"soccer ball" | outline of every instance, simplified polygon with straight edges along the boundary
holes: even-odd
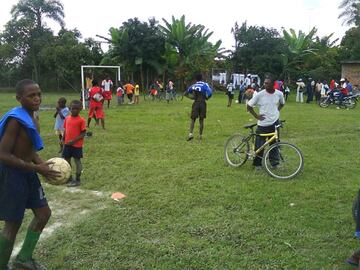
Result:
[[[103,97],[100,93],[96,93],[93,97],[94,100],[99,102],[103,100]]]
[[[62,158],[56,157],[48,160],[47,163],[50,163],[49,166],[52,169],[61,173],[61,175],[55,178],[45,178],[46,182],[53,185],[61,185],[66,183],[70,177],[71,173],[71,167],[69,163],[64,159]]]

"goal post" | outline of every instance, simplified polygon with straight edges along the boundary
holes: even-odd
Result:
[[[117,71],[117,75],[115,81],[119,82],[121,79],[121,77],[120,66],[110,66],[92,65],[81,65],[81,82],[82,90],[81,88],[82,94],[82,104],[84,109],[85,107],[85,82],[84,69],[89,68],[94,69],[92,68],[110,69],[116,69]]]

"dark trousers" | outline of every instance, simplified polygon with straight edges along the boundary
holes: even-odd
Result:
[[[270,133],[275,132],[275,125],[279,125],[279,121],[278,119],[275,123],[269,126],[257,126],[256,134]],[[276,166],[279,162],[279,157],[278,152],[275,148],[270,152],[269,156],[270,158],[270,162],[272,166]],[[255,141],[255,151],[261,147],[266,141],[266,137],[257,135]],[[253,161],[253,165],[256,166],[261,166],[262,164],[262,159],[264,151],[265,150],[261,150],[256,156]],[[273,141],[270,145],[274,144],[277,141]]]
[[[238,99],[238,103],[241,103],[243,100],[244,91],[240,91],[239,94]]]
[[[313,92],[308,90],[307,93],[307,99],[306,103],[309,103],[313,101]]]

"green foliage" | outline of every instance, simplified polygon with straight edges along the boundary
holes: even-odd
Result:
[[[214,32],[211,32],[202,25],[197,25],[185,22],[185,16],[183,15],[180,19],[176,19],[173,15],[171,23],[163,19],[165,26],[160,25],[160,29],[167,43],[173,47],[168,46],[167,48],[173,56],[176,51],[177,55],[177,65],[174,71],[176,77],[181,79],[190,78],[194,72],[200,72],[207,73],[214,64],[215,58],[218,54],[221,43],[221,41],[217,41],[214,45],[208,40]]]
[[[247,73],[256,73],[262,76],[268,71],[278,77],[282,71],[282,60],[281,55],[286,47],[284,41],[280,36],[276,29],[254,26],[248,26],[246,21],[239,28],[236,23],[233,31],[236,43],[235,51],[233,54],[234,71],[246,74]]]
[[[359,43],[360,37],[360,28],[356,27],[353,27],[346,31],[345,35],[342,39],[341,44],[341,56],[342,60],[359,60],[360,58],[360,41]]]
[[[287,52],[282,55],[283,59],[283,71],[282,76],[290,83],[291,79],[300,71],[301,71],[304,66],[304,60],[306,56],[311,55],[316,55],[317,49],[311,47],[314,37],[317,31],[317,30],[314,26],[313,29],[307,34],[301,31],[298,32],[298,34],[293,30],[295,29],[290,29],[289,32],[284,29],[283,34],[287,47]]]
[[[77,29],[71,30],[62,29],[58,34],[58,36],[53,38],[52,42],[43,47],[40,53],[40,59],[42,60],[42,64],[46,67],[46,71],[56,75],[56,79],[58,80],[58,87],[63,86],[60,88],[67,87],[73,87],[76,89],[80,89],[80,85],[79,79],[81,75],[79,65],[92,65],[90,64],[98,65],[102,58],[102,51],[99,44],[91,39],[86,40],[84,43],[80,42],[81,34]],[[51,81],[48,81],[46,85],[51,86]],[[50,75],[45,77],[51,77]]]
[[[63,28],[65,24],[63,20],[64,16],[64,9],[63,5],[61,1],[55,0],[20,0],[17,4],[12,7],[11,13],[16,21],[20,18],[24,18],[31,21],[36,23],[36,27],[38,30],[44,28],[43,19],[44,17],[49,18],[59,23]]]
[[[347,25],[351,25],[355,24],[358,27],[360,27],[360,0],[342,0],[339,6],[340,9],[342,9],[341,14],[340,12],[339,18],[343,19],[343,24]]]
[[[143,77],[142,70],[146,70],[155,76],[157,76],[163,72],[162,66],[165,64],[163,57],[165,50],[165,41],[158,33],[158,23],[153,17],[147,22],[140,22],[137,17],[124,22],[118,29],[114,28],[109,29],[111,38],[110,43],[110,48],[106,60],[111,61],[115,64],[121,64],[125,66],[125,79],[134,79],[134,73],[135,72],[140,72],[140,77],[135,78],[137,80]],[[143,85],[145,83],[141,79]]]

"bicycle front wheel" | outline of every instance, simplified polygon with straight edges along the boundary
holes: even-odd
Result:
[[[303,168],[304,162],[303,156],[300,150],[294,145],[289,143],[283,142],[279,142],[270,146],[267,150],[264,155],[263,161],[263,166],[269,175],[275,178],[282,179],[284,180],[293,178],[301,172]]]
[[[225,160],[230,166],[235,167],[239,167],[245,163],[247,161],[248,157],[248,153],[250,148],[249,143],[242,135],[238,134],[234,134],[234,135],[230,137],[227,141],[225,145],[225,151],[224,156]]]

